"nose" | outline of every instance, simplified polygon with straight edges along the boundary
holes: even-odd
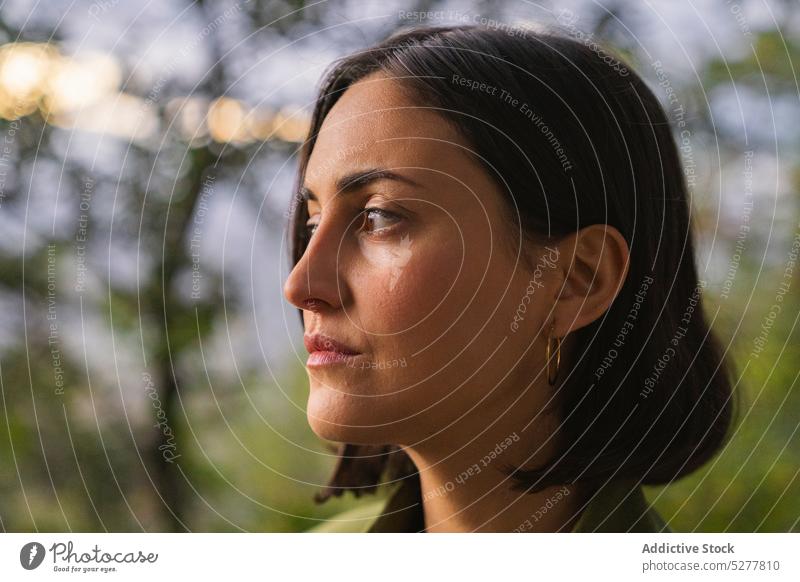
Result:
[[[342,276],[346,245],[341,240],[341,231],[337,236],[335,228],[326,228],[321,221],[302,256],[290,273],[284,284],[283,290],[285,298],[295,306],[303,310],[318,311],[325,309],[335,309],[341,307],[347,290],[344,277]]]

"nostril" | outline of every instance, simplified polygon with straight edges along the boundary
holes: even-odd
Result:
[[[319,300],[312,298],[302,301],[302,309],[313,311],[317,311],[319,304]]]

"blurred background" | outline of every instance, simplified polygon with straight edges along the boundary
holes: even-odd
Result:
[[[159,2],[6,0],[0,9],[0,518],[2,531],[299,531],[355,502],[349,497],[315,506],[311,498],[333,469],[333,450],[309,431],[304,412],[307,387],[301,329],[296,311],[283,300],[281,286],[287,274],[286,221],[298,145],[305,133],[316,85],[327,64],[407,26],[450,23],[558,27],[564,34],[616,49],[650,83],[672,119],[689,183],[707,311],[735,364],[742,417],[728,448],[706,468],[669,487],[646,489],[661,513],[677,531],[800,531],[800,510],[800,349],[797,326],[800,309],[800,106],[800,10],[795,0],[579,1],[220,1],[163,0]]]

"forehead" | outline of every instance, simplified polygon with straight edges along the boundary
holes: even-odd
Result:
[[[427,168],[439,171],[452,171],[452,164],[463,163],[467,158],[467,145],[458,132],[434,109],[414,100],[408,90],[398,81],[380,74],[372,74],[349,87],[324,119],[307,167],[306,178],[308,186],[322,186],[324,182],[348,171],[382,166],[390,169],[413,168]]]

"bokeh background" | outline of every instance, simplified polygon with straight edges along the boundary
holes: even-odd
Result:
[[[800,531],[800,351],[797,326],[800,309],[800,106],[800,9],[794,0],[403,1],[60,1],[5,0],[0,13],[0,531],[298,531],[355,503],[349,496],[317,507],[311,499],[334,465],[331,443],[322,442],[308,428],[304,411],[307,387],[300,321],[280,292],[288,267],[285,232],[297,147],[303,138],[317,81],[330,61],[411,25],[465,22],[560,28],[565,34],[613,48],[647,79],[673,119],[690,188],[707,312],[735,364],[741,401],[739,425],[727,449],[703,470],[667,488],[647,488],[648,495],[675,531]]]

